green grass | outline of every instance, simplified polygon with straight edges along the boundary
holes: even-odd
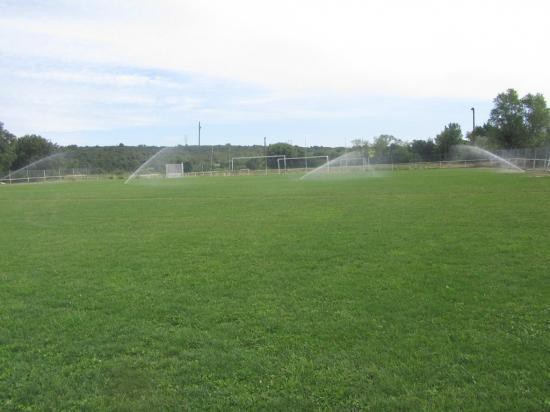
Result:
[[[300,181],[293,177],[188,178],[156,183],[141,181],[126,185],[113,181],[0,186],[0,410],[43,409],[123,410],[248,409],[303,410],[317,409],[543,410],[550,408],[549,362],[550,178],[536,178],[528,174],[500,174],[478,169],[396,172],[386,177]]]

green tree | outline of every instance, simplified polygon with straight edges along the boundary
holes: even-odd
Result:
[[[390,135],[382,134],[375,138],[370,146],[369,152],[377,163],[387,162],[391,161],[390,157],[390,145],[398,140],[394,136]]]
[[[423,161],[427,162],[437,160],[438,158],[437,147],[433,140],[429,139],[427,141],[423,140],[413,140],[410,146],[410,149],[413,155],[415,161]]]
[[[57,145],[38,135],[26,135],[17,139],[15,145],[15,160],[12,166],[15,169],[22,167],[50,154],[54,153],[57,149]]]
[[[351,141],[352,145],[352,150],[355,151],[360,152],[365,158],[369,156],[369,144],[367,140],[361,139],[354,139]]]
[[[267,155],[286,155],[286,157],[298,157],[303,156],[303,151],[299,151],[299,149],[295,146],[293,146],[287,143],[283,143],[279,142],[280,143],[270,144],[267,148]],[[267,161],[270,168],[277,168],[277,158],[271,158]]]
[[[288,157],[295,157],[299,156],[297,147],[291,145],[287,143],[283,143],[279,142],[280,143],[270,144],[267,148],[267,155],[285,155]]]
[[[498,146],[505,148],[509,148],[526,147],[528,142],[528,130],[524,121],[526,117],[525,107],[517,92],[513,89],[509,89],[504,93],[500,93],[494,100],[494,107],[491,112],[489,120],[489,125],[493,127],[493,136]]]
[[[460,125],[457,123],[449,123],[440,134],[437,135],[435,141],[441,159],[448,159],[451,147],[455,145],[462,144],[464,143],[463,137]]]
[[[393,163],[406,163],[410,162],[412,155],[408,144],[398,139],[389,146],[390,162]]]
[[[259,169],[263,167],[265,168],[265,161],[264,159],[254,158],[252,159],[247,159],[245,163],[246,167],[247,168],[251,170],[255,170]]]
[[[0,171],[2,175],[9,170],[12,164],[15,159],[15,148],[16,136],[10,133],[8,130],[4,129],[2,121],[0,122]]]
[[[542,94],[528,94],[520,100],[523,106],[523,112],[525,128],[527,129],[528,146],[540,146],[544,144],[550,143],[550,111]]]
[[[489,123],[486,123],[482,126],[476,126],[472,132],[467,132],[466,138],[470,144],[484,148],[490,149],[494,149],[500,147],[496,139],[496,132],[495,127],[490,125]]]

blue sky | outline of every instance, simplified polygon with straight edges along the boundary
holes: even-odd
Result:
[[[262,144],[265,135],[269,142],[285,141],[301,145],[344,145],[356,138],[370,138],[386,132],[404,140],[433,137],[449,122],[459,122],[465,131],[471,130],[471,106],[475,107],[478,124],[487,120],[494,96],[512,86],[521,93],[538,92],[550,95],[546,72],[550,60],[545,43],[549,33],[545,21],[550,9],[546,1],[436,1],[432,0],[338,1],[214,1],[136,0],[127,2],[66,0],[0,1],[0,121],[15,134],[38,133],[58,143],[83,145],[136,144],[170,145],[196,142],[198,120],[203,124],[202,144]]]

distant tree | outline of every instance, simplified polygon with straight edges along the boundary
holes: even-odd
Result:
[[[528,131],[525,125],[524,120],[526,115],[523,104],[517,93],[514,89],[509,89],[504,93],[500,93],[494,100],[494,107],[490,114],[489,125],[493,127],[493,136],[498,146],[505,148],[523,147],[527,146],[528,136]]]
[[[265,160],[257,158],[252,158],[254,159],[247,159],[245,163],[246,167],[247,168],[251,170],[256,170],[260,168],[260,167],[264,167],[265,169]]]
[[[368,140],[360,139],[354,139],[351,141],[352,145],[352,150],[355,151],[359,152],[365,157],[369,156],[369,145]]]
[[[477,146],[492,149],[500,147],[495,137],[496,133],[495,128],[488,123],[486,123],[482,126],[476,126],[472,132],[468,132],[466,136],[466,140],[471,144]]]
[[[515,89],[509,89],[504,93],[500,93],[494,100],[494,107],[491,112],[488,123],[483,126],[483,130],[476,130],[472,137],[476,138],[481,134],[477,131],[482,131],[487,138],[488,144],[493,147],[504,148],[515,148],[534,147],[550,144],[550,111],[542,94],[528,94],[521,99]]]
[[[295,146],[291,145],[287,143],[278,142],[280,143],[270,144],[267,148],[267,155],[271,156],[276,155],[286,155],[286,157],[296,157],[303,156],[303,151],[301,151]],[[276,158],[272,158],[268,160],[268,164],[270,168],[277,168],[277,162]]]
[[[521,99],[523,107],[523,114],[525,127],[527,131],[528,146],[540,146],[544,144],[550,143],[550,111],[542,94],[528,94]]]
[[[298,157],[298,151],[296,147],[291,145],[287,143],[283,143],[279,142],[280,143],[270,144],[267,148],[267,155],[285,155],[288,157]]]
[[[410,146],[414,161],[423,161],[427,162],[436,160],[439,158],[436,144],[430,139],[426,140],[413,140]]]
[[[193,166],[191,162],[192,161],[186,160],[188,161],[184,161],[183,164],[185,173],[188,173],[192,171],[193,170]]]
[[[449,123],[444,129],[441,133],[436,136],[435,143],[441,159],[448,159],[451,147],[455,145],[462,144],[464,143],[463,137],[460,125],[456,123]]]
[[[57,148],[57,145],[38,135],[26,135],[17,139],[15,145],[15,155],[16,157],[12,166],[15,169],[22,167],[30,163],[55,152]]]
[[[398,140],[394,136],[382,134],[375,138],[370,146],[369,152],[376,162],[381,163],[390,161],[390,145]]]
[[[392,163],[406,163],[410,162],[412,155],[408,144],[398,139],[389,145],[389,156],[390,154],[389,161]]]
[[[0,171],[2,174],[10,169],[15,158],[15,148],[16,136],[11,133],[3,127],[3,123],[0,121]]]

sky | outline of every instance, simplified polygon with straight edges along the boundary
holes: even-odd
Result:
[[[202,123],[201,144],[263,144],[264,135],[269,143],[284,142],[300,145],[349,146],[351,139],[370,139],[384,133],[406,140],[434,138],[449,122],[458,122],[465,133],[473,128],[471,107],[475,107],[477,125],[487,120],[497,94],[514,87],[521,95],[538,92],[550,97],[548,40],[550,4],[547,0],[500,1],[486,0],[337,0],[254,0],[126,0],[0,0],[0,121],[15,135],[37,133],[59,144],[96,145],[156,145],[197,144],[197,122]]]

